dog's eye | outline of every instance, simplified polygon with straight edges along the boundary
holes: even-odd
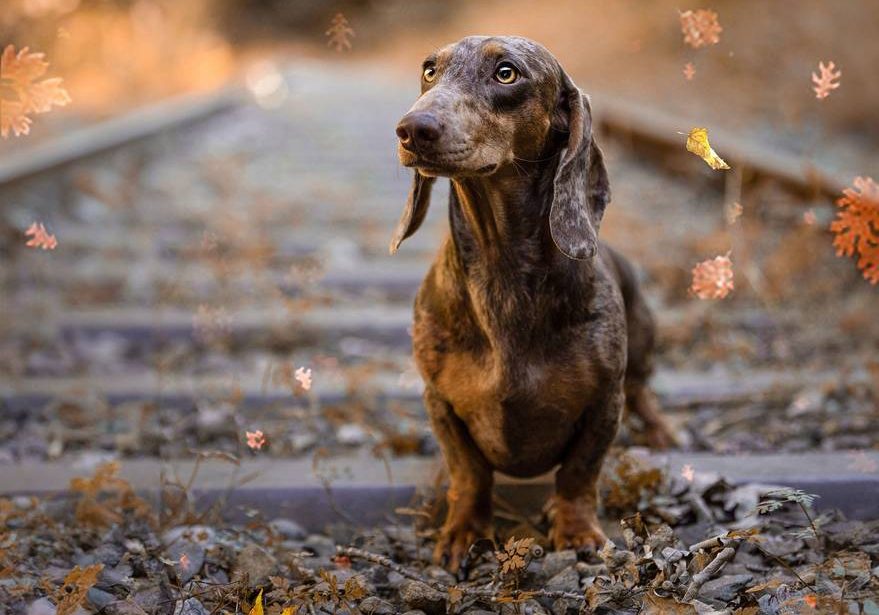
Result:
[[[513,84],[518,78],[519,74],[515,67],[508,63],[501,63],[496,70],[494,77],[500,84]]]
[[[437,72],[435,66],[426,66],[423,71],[423,78],[425,82],[432,82],[436,78]]]

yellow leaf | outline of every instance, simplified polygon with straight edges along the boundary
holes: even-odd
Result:
[[[298,613],[299,609],[299,605],[295,605],[297,606],[290,606],[286,607],[282,610],[281,615],[295,615]]]
[[[717,154],[711,147],[708,140],[708,132],[706,128],[694,128],[689,132],[686,144],[687,150],[699,156],[713,169],[717,170],[730,168],[724,160],[720,158]]]
[[[254,604],[254,605],[249,612],[249,615],[264,615],[263,602],[263,591],[261,588],[260,591]]]

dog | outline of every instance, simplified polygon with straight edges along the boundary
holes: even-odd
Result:
[[[422,65],[421,95],[396,127],[400,163],[415,170],[411,191],[390,245],[391,254],[423,223],[436,177],[450,178],[449,232],[417,294],[413,332],[414,360],[425,382],[424,403],[449,472],[448,512],[433,556],[456,571],[472,542],[491,534],[493,471],[522,478],[542,474],[557,466],[554,495],[550,503],[551,540],[555,548],[599,548],[607,540],[597,518],[597,481],[604,458],[616,435],[624,405],[644,423],[654,446],[670,446],[674,441],[647,383],[651,370],[655,325],[628,261],[596,238],[611,193],[603,156],[593,137],[590,102],[547,49],[525,37],[467,37],[428,56]]]

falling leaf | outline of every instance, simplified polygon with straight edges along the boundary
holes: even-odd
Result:
[[[690,10],[680,13],[680,19],[682,32],[684,36],[684,42],[694,48],[699,48],[718,43],[719,41],[719,35],[722,29],[718,22],[718,15],[714,11],[706,9],[699,9],[695,11]]]
[[[689,464],[685,464],[682,468],[681,472],[681,476],[689,482],[693,482],[695,474],[693,467]]]
[[[348,21],[340,11],[333,17],[330,27],[325,33],[328,38],[328,46],[333,46],[338,53],[352,48],[350,37],[356,36],[354,30],[350,27]]]
[[[827,97],[831,91],[839,87],[840,83],[834,81],[841,77],[841,71],[835,69],[835,63],[830,60],[826,66],[823,62],[819,62],[819,66],[820,76],[814,72],[812,74],[812,80],[814,84],[813,89],[818,99],[822,99]]]
[[[803,220],[806,225],[810,226],[814,226],[817,222],[817,218],[813,210],[810,209],[803,213]]]
[[[255,432],[246,431],[247,446],[254,450],[260,450],[266,444],[266,440],[263,432],[259,430],[253,431]]]
[[[249,612],[249,615],[264,615],[263,602],[263,591],[261,588],[253,606]]]
[[[68,615],[79,609],[86,597],[87,593],[96,583],[99,575],[103,568],[103,564],[95,564],[82,569],[78,565],[66,575],[63,585],[56,594],[57,600],[56,615]]]
[[[692,271],[693,279],[691,287],[691,292],[701,299],[723,299],[734,289],[734,279],[731,260],[729,254],[704,261],[695,266]]]
[[[695,69],[692,63],[688,62],[683,69],[683,73],[687,81],[689,81],[693,79],[695,75]]]
[[[829,228],[835,235],[833,243],[838,256],[850,256],[858,255],[857,267],[862,270],[863,276],[872,284],[879,283],[879,187],[871,177],[856,177],[853,183],[855,187],[844,189],[842,197],[835,202],[839,208],[836,218]]]
[[[728,206],[725,211],[725,218],[728,225],[734,225],[743,212],[743,208],[741,204],[737,202],[734,202]]]
[[[186,553],[182,553],[179,560],[179,564],[181,569],[185,571],[189,569],[190,563],[189,557]]]
[[[813,609],[817,607],[818,602],[817,597],[813,594],[808,594],[803,598],[806,603]]]
[[[34,222],[25,232],[25,236],[30,237],[25,246],[39,248],[45,250],[54,250],[57,246],[57,240],[55,236],[47,232],[45,226],[41,223]]]
[[[0,136],[6,139],[11,131],[15,136],[28,134],[32,123],[31,115],[49,112],[53,106],[64,106],[71,101],[69,94],[62,86],[62,78],[55,78],[36,80],[44,75],[49,65],[44,59],[44,53],[29,53],[28,48],[24,47],[16,54],[13,44],[8,45],[0,57],[0,80],[4,87],[0,92],[9,91],[14,94],[14,98],[0,98]]]
[[[730,168],[724,160],[720,158],[717,154],[711,147],[708,140],[708,133],[707,128],[694,128],[688,133],[686,145],[687,150],[699,156],[713,169],[718,170]]]
[[[312,385],[312,371],[310,368],[306,369],[305,367],[299,367],[294,374],[295,379],[299,382],[300,386],[306,391],[310,390]]]

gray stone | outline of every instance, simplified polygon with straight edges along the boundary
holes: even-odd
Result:
[[[563,550],[561,551],[554,551],[546,554],[541,563],[540,576],[545,579],[551,578],[566,569],[577,565],[577,553],[573,550]]]
[[[359,610],[366,615],[393,615],[396,611],[392,604],[375,596],[370,596],[360,601]]]
[[[207,609],[203,606],[201,602],[195,598],[190,598],[185,600],[177,602],[175,606],[174,615],[208,615]]]
[[[27,615],[56,615],[56,608],[47,597],[43,597],[34,601],[28,606]]]
[[[730,602],[739,595],[754,578],[750,575],[725,575],[720,577],[707,581],[702,587],[699,593],[700,597],[716,600],[725,604]]]
[[[92,586],[88,591],[86,596],[88,601],[97,611],[105,608],[118,600],[114,595]]]
[[[545,588],[550,591],[555,591],[576,592],[580,589],[579,579],[579,575],[573,567],[566,569],[552,577],[546,584]]]
[[[444,594],[426,584],[419,581],[408,580],[403,582],[400,588],[400,595],[404,603],[411,609],[424,611],[428,615],[442,615],[446,609],[446,602]]]
[[[306,538],[307,532],[303,527],[293,520],[285,518],[277,518],[270,522],[270,527],[285,539],[290,540],[301,540]]]
[[[276,573],[277,569],[277,561],[273,555],[256,544],[248,544],[239,553],[234,566],[233,581],[239,581],[246,578],[248,583],[251,588],[261,585],[265,585],[268,581],[268,577]]]
[[[327,557],[333,557],[336,553],[335,543],[328,537],[320,535],[309,535],[304,543],[305,547],[315,552],[318,556]]]
[[[185,584],[187,582],[200,572],[204,563],[206,549],[214,544],[216,537],[215,531],[211,527],[194,525],[195,526],[179,526],[166,531],[162,537],[163,542],[166,546],[166,558],[176,563],[175,570],[181,583]],[[183,555],[186,555],[187,566],[185,567],[179,564]]]

